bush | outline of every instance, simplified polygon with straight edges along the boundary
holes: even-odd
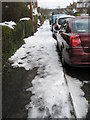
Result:
[[[41,25],[43,24],[45,19],[41,16],[40,15],[40,19],[39,17]]]
[[[24,37],[28,37],[32,35],[33,35],[33,26],[34,28],[34,32],[38,31],[37,30],[37,26],[38,16],[36,16],[38,15],[34,16],[34,22],[32,24],[32,20],[25,21],[21,21],[21,22],[23,25],[23,27]]]
[[[19,22],[18,22],[14,30],[13,31],[13,35],[12,33],[13,37],[13,43],[18,47],[20,47],[22,45],[24,36],[24,31],[23,24],[22,24]]]
[[[21,19],[23,17],[30,17],[30,11],[28,7],[27,8],[27,4],[23,3],[23,6],[21,12],[21,17],[20,15]]]
[[[13,49],[12,44],[12,30],[10,28],[3,26],[2,29],[2,56],[3,60],[2,58],[3,62],[2,60],[3,64],[8,58],[9,57],[11,57],[9,56],[13,53],[11,53],[11,49]]]
[[[34,32],[38,31],[37,30],[37,28],[38,16],[36,16],[38,15],[34,16]]]
[[[29,17],[30,16],[30,12],[29,8],[28,8],[26,3],[22,2],[3,2],[2,5],[2,21],[11,21],[11,20],[16,22],[19,21],[20,18],[25,17]]]
[[[14,30],[9,28],[10,27],[3,26],[2,29],[2,60],[3,66],[5,63],[11,55],[13,55],[16,50],[22,45],[23,41],[23,26],[19,23],[18,23]]]
[[[32,21],[30,20],[28,21],[19,21],[15,27],[14,29],[8,28],[10,27],[4,26],[2,28],[2,62],[4,66],[5,63],[11,55],[13,55],[16,50],[24,43],[23,39],[25,38],[23,37],[28,37],[32,35],[33,34],[32,27]],[[34,24],[33,22],[34,28],[34,32],[36,32],[37,28],[37,21],[38,17],[36,15],[34,18]]]
[[[23,29],[24,37],[28,37],[32,35],[33,34],[32,27],[32,21],[30,20],[28,21],[21,21],[21,22],[23,25]]]

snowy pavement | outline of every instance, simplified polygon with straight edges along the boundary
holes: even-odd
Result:
[[[81,88],[83,86],[82,82],[65,74],[63,71],[63,68],[59,59],[59,57],[56,48],[56,42],[52,37],[52,32],[51,34],[49,23],[47,19],[44,23],[33,36],[30,37],[25,39],[25,43],[19,50],[18,48],[17,52],[8,60],[13,61],[12,67],[23,67],[27,70],[31,70],[36,67],[38,68],[37,75],[33,80],[32,83],[32,87],[29,88],[25,91],[31,91],[33,95],[32,96],[30,99],[30,103],[25,107],[28,109],[28,118],[76,118],[74,117],[80,118],[84,118],[86,115],[88,111],[88,102],[84,97],[84,93]],[[66,81],[67,79],[68,83],[67,85]]]

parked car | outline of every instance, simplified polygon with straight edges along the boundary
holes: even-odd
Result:
[[[60,28],[60,27],[64,21],[68,18],[73,18],[75,16],[67,15],[63,15],[58,17],[55,19],[55,24],[53,26],[53,30],[52,34],[53,38],[57,39],[57,32]]]
[[[90,64],[90,17],[77,17],[68,19],[66,21],[65,20],[61,26],[59,33],[57,35],[57,45],[60,51],[61,55],[61,60],[63,65],[67,65],[66,64],[73,66],[89,66]]]
[[[67,14],[54,14],[52,17],[52,23],[55,24],[55,19],[61,16],[65,16]]]
[[[55,14],[53,15],[52,16],[52,30],[53,32],[53,27],[55,23],[56,18],[60,17],[61,16],[65,16],[67,14]]]
[[[50,26],[51,24],[52,20],[50,16],[49,21]]]

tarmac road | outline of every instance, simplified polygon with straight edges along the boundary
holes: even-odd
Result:
[[[35,76],[37,72],[37,68],[32,69],[34,70],[28,71],[27,71],[23,68],[15,68],[15,69],[11,67],[11,66],[8,62],[5,67],[3,69],[2,88],[3,86],[2,93],[2,116],[3,120],[5,118],[27,118],[27,111],[25,107],[25,105],[27,105],[29,103],[31,95],[32,95],[31,92],[26,92],[26,90],[30,85],[31,87],[31,82],[32,80]]]

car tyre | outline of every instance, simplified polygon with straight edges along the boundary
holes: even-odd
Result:
[[[65,61],[63,54],[62,52],[61,58],[61,62],[63,67],[67,68],[68,66],[68,65]]]
[[[56,40],[57,40],[56,36],[54,35],[56,34],[52,34],[52,37]]]
[[[57,43],[57,50],[60,51],[58,43],[58,40]]]

